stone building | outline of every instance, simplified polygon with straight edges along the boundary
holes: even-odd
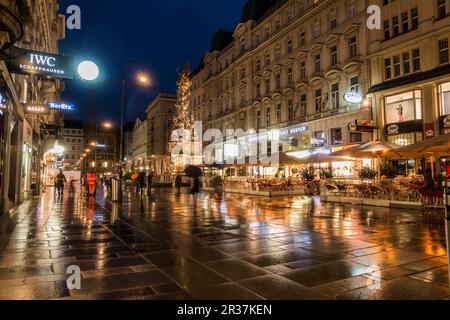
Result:
[[[58,53],[58,41],[65,37],[65,19],[63,15],[58,14],[58,2],[54,0],[37,0],[21,1],[0,0],[0,53],[1,57],[0,66],[1,73],[0,82],[2,100],[0,114],[0,212],[7,212],[16,204],[40,192],[41,185],[47,184],[45,181],[57,167],[57,155],[49,151],[54,150],[61,136],[62,116],[61,112],[52,110],[41,113],[31,113],[24,107],[28,105],[44,105],[49,102],[59,101],[59,94],[63,89],[63,83],[59,78],[43,76],[12,70],[8,63],[13,59],[21,55],[25,49],[54,54]]]
[[[150,104],[146,111],[148,126],[148,148],[147,153],[150,158],[150,166],[152,171],[159,175],[170,173],[171,159],[168,147],[170,142],[173,128],[173,119],[175,114],[177,99],[176,94],[162,93]]]
[[[280,151],[301,157],[316,153],[328,153],[373,140],[373,116],[370,101],[365,99],[369,86],[367,55],[368,30],[366,26],[366,1],[346,0],[299,0],[261,1],[249,0],[244,8],[242,17],[234,32],[219,31],[214,37],[210,50],[203,58],[199,67],[192,73],[193,87],[191,103],[195,111],[197,120],[202,120],[205,128],[255,130],[269,129],[278,132],[281,143]],[[338,176],[346,168],[336,168]]]
[[[450,32],[450,2],[446,0],[432,0],[428,1],[414,0],[382,1],[373,1],[381,7],[382,29],[371,31],[368,41],[368,58],[371,66],[370,75],[370,98],[373,104],[379,127],[378,138],[402,145],[408,145],[443,134],[450,133],[450,58],[449,50]],[[424,165],[413,160],[398,162],[399,167],[404,174],[413,172]],[[429,161],[427,167],[431,166]]]
[[[131,149],[132,161],[132,167],[134,171],[139,171],[150,170],[149,166],[148,147],[149,143],[148,138],[149,138],[148,131],[148,124],[147,120],[142,120],[138,118],[135,123],[135,125],[132,134],[132,145]]]
[[[62,145],[65,149],[64,154],[64,166],[66,170],[72,170],[77,171],[81,169],[81,160],[86,153],[84,133],[84,123],[81,121],[73,121],[65,120],[64,122],[63,137],[64,141]]]

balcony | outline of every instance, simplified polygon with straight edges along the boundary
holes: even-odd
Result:
[[[25,8],[25,4],[23,0],[21,1],[15,1],[15,7],[9,6],[11,7],[6,6],[3,0],[0,6],[0,32],[5,32],[8,36],[9,40],[3,41],[0,50],[3,56],[5,50],[11,47],[18,41],[23,37],[24,31],[22,22],[26,19],[27,15],[27,11]]]

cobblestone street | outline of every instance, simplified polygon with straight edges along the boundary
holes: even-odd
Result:
[[[162,189],[141,200],[133,192],[126,195],[123,207],[105,200],[102,194],[98,194],[96,201],[83,198],[79,195],[66,195],[61,202],[55,201],[51,193],[17,208],[11,216],[5,215],[0,218],[0,299],[230,299],[237,300],[260,299],[445,299],[450,297],[444,222],[443,216],[424,214],[418,211],[394,210],[372,207],[365,208],[321,203],[318,198],[256,198],[228,194],[224,199],[217,199],[208,194],[202,194],[195,209],[187,192],[179,196],[170,189]],[[81,290],[67,290],[67,266],[78,265],[82,272]],[[381,271],[381,284],[372,286],[371,274],[377,266]]]

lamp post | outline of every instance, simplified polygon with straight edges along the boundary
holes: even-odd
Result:
[[[119,174],[119,190],[122,191],[122,181],[124,166],[124,137],[125,115],[125,103],[126,87],[129,82],[125,76],[125,72],[122,80],[120,80],[121,86],[121,92],[120,115],[120,150],[119,152],[120,156],[119,167],[120,165]],[[82,61],[78,67],[78,72],[82,80],[90,82],[97,80],[100,74],[100,71],[98,67],[94,62],[90,61]],[[139,86],[150,86],[150,77],[144,72],[139,72],[133,80],[133,82],[137,82]],[[124,71],[126,66],[124,65]],[[116,81],[110,81],[113,82],[118,82]],[[122,193],[120,191],[120,196]]]

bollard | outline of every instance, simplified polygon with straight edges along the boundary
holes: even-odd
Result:
[[[120,183],[119,179],[115,178],[113,180],[112,178],[111,199],[112,201],[116,202],[120,200],[119,194],[120,192]]]

